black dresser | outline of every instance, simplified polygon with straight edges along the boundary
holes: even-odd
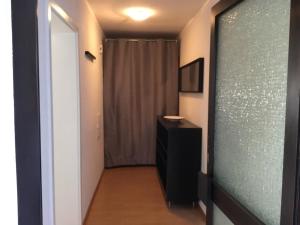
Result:
[[[197,179],[198,173],[201,169],[201,153],[202,129],[187,121],[188,120],[175,121],[171,121],[159,116],[157,123],[157,138],[156,163],[162,186],[164,188],[166,199],[170,207],[173,204],[193,204],[198,201],[197,192]]]

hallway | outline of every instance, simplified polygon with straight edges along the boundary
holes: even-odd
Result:
[[[173,207],[172,209],[168,209],[162,193],[157,175],[156,168],[152,167],[134,167],[130,168],[121,168],[105,170],[101,182],[99,186],[87,217],[85,225],[145,225],[191,225],[195,224],[200,225],[204,225],[205,221],[204,216],[200,209]]]

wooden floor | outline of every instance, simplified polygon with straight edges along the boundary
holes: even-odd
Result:
[[[166,205],[160,186],[155,167],[138,167],[136,168],[122,168],[105,170],[100,184],[89,212],[85,225],[195,225],[205,225],[204,216],[199,208],[192,209],[194,208],[173,207],[170,210]]]

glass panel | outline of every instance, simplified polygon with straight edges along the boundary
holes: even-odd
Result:
[[[226,216],[214,203],[213,208],[214,213],[213,218],[213,224],[216,225],[234,225]]]
[[[289,29],[290,0],[246,0],[224,14],[219,18],[218,35],[217,75],[216,102],[215,151],[214,177],[219,184],[266,224],[275,225],[280,223],[284,139],[286,104],[288,55]]]

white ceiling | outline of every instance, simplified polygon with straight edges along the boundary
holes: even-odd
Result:
[[[196,14],[206,0],[89,0],[90,4],[96,15],[107,37],[148,37],[152,36],[169,37],[175,37],[183,28]],[[129,7],[150,7],[156,11],[156,15],[145,21],[139,22],[133,21],[123,14],[122,11]]]

